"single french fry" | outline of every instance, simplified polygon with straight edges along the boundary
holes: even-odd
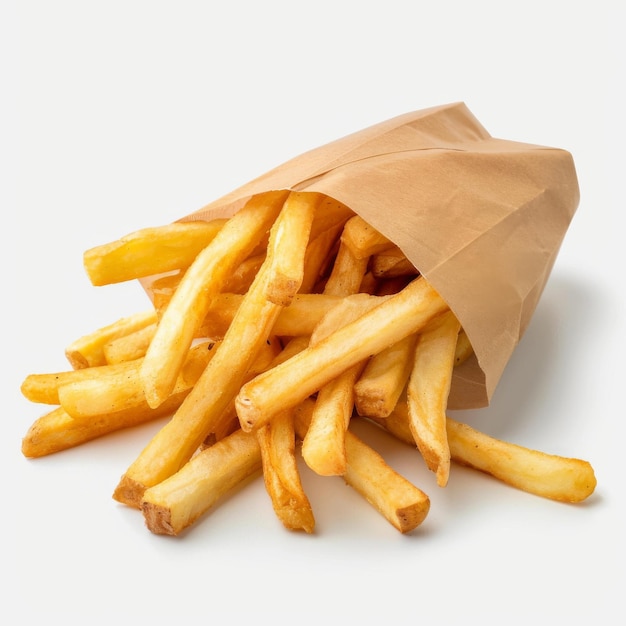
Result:
[[[430,323],[419,335],[415,349],[412,367],[407,384],[407,396],[409,424],[418,447],[429,469],[436,474],[438,486],[444,487],[447,483],[450,469],[450,453],[446,431],[446,408],[450,389],[456,349],[456,343],[460,328],[459,321],[451,311],[447,311]]]
[[[32,402],[54,405],[60,404],[59,393],[60,387],[68,384],[111,375],[120,376],[131,376],[139,370],[136,362],[127,362],[122,364],[96,366],[82,369],[39,374],[29,374],[22,383],[21,391],[25,398]]]
[[[112,413],[95,416],[88,420],[83,421],[73,419],[62,407],[58,407],[37,419],[30,427],[22,442],[22,452],[24,456],[31,458],[37,458],[60,452],[83,444],[113,432],[139,425],[160,418],[168,416],[179,407],[188,391],[184,391],[177,395],[171,395],[159,408],[153,409],[146,405]]]
[[[392,242],[369,224],[360,215],[356,215],[347,221],[343,230],[341,237],[342,242],[351,250],[355,257],[360,258],[365,258],[395,246]]]
[[[305,253],[317,207],[322,198],[321,194],[306,192],[291,192],[285,201],[280,216],[271,232],[271,237],[275,238],[275,242],[269,244],[276,250],[280,249],[281,253],[272,255],[270,259],[270,270],[273,276],[272,280],[268,281],[266,297],[272,302],[284,307],[289,306],[302,284],[304,272]]]
[[[223,291],[232,293],[245,294],[250,287],[255,277],[264,261],[266,255],[264,250],[263,252],[252,256],[242,262],[232,274],[227,279],[224,284]]]
[[[193,524],[229,493],[257,473],[261,468],[261,453],[255,433],[245,433],[239,429],[221,440],[199,452],[177,472],[162,482],[146,490],[142,497],[140,505],[147,527],[153,534],[178,535]]]
[[[138,359],[144,357],[148,347],[157,330],[157,324],[156,322],[123,337],[116,338],[103,346],[103,352],[106,362],[110,365]]]
[[[357,258],[347,246],[342,243],[340,243],[330,276],[326,282],[324,288],[324,295],[344,296],[358,293],[368,264],[369,257]]]
[[[273,271],[279,264],[274,263],[274,257],[288,252],[288,248],[278,244],[282,240],[273,236],[274,231],[282,229],[285,224],[281,219],[282,211],[271,227],[267,257],[249,290],[244,297],[230,326],[204,371],[181,406],[171,419],[152,439],[122,477],[113,495],[114,499],[131,506],[139,507],[145,489],[154,486],[178,471],[189,459],[214,428],[221,425],[221,419],[243,384],[250,366],[270,337],[273,327],[282,307],[268,300],[266,296],[269,284],[275,277]]]
[[[447,416],[446,424],[448,440],[452,461],[485,473],[511,486],[531,494],[562,502],[575,503],[583,501],[594,492],[597,482],[592,465],[587,461],[575,458],[550,454],[494,438]],[[407,404],[400,401],[392,414],[386,418],[372,420],[402,441],[412,446],[416,446],[409,424]]]
[[[84,267],[93,286],[101,286],[149,276],[189,266],[197,254],[213,240],[226,222],[225,218],[210,221],[178,222],[166,225],[143,229],[129,234],[116,241],[89,249],[83,255]]]
[[[187,269],[160,320],[157,331],[147,351],[142,365],[141,374],[147,400],[151,407],[158,406],[171,392],[187,352],[206,314],[212,295],[220,291],[228,277],[250,253],[276,218],[288,192],[272,192],[255,196],[241,209],[231,217],[208,246],[197,255],[191,266]]]
[[[345,474],[347,467],[345,437],[354,408],[354,384],[363,368],[365,362],[360,362],[324,385],[318,392],[314,407],[310,425],[302,443],[302,456],[308,466],[319,475],[328,476]]]
[[[342,475],[346,469],[345,435],[354,409],[354,384],[366,362],[361,361],[340,374],[334,379],[323,386],[318,392],[310,424],[302,444],[302,456],[309,467],[320,475]],[[358,293],[368,262],[368,258],[357,259],[345,245],[341,243],[330,275],[324,287],[324,295],[349,296]],[[333,315],[337,327],[344,324],[350,319],[350,315],[338,317]],[[335,310],[344,308],[339,305]],[[358,295],[360,299],[367,296]]]
[[[92,376],[60,384],[58,391],[59,403],[73,419],[84,421],[96,416],[147,405],[144,391],[139,374],[140,360],[127,368],[111,366],[107,368],[99,368]],[[180,372],[172,394],[176,395],[183,391],[191,389],[215,352],[215,344],[211,342],[203,342],[191,348]]]
[[[363,372],[355,384],[355,407],[359,414],[374,417],[385,417],[390,414],[405,388],[412,367],[414,350],[417,339],[417,334],[411,334],[373,356],[368,362]]]
[[[295,435],[292,412],[287,411],[278,415],[269,423],[257,431],[257,438],[260,446],[265,487],[271,499],[273,508],[278,518],[285,527],[290,530],[302,530],[308,533],[314,532],[315,520],[310,503],[302,487],[295,454]]]
[[[401,533],[409,533],[420,525],[427,517],[430,507],[430,500],[426,494],[390,467],[381,455],[348,430],[345,438],[347,467],[343,475],[344,481],[361,495]],[[307,399],[294,409],[296,432],[301,439],[305,438],[313,407],[313,400]]]
[[[473,429],[469,426],[448,418],[447,423],[448,439],[452,457],[455,462],[466,465],[487,473],[510,485],[527,492],[558,501],[573,503],[581,502],[591,495],[595,489],[597,481],[591,464],[583,460],[548,454],[517,445],[496,440]]]
[[[294,406],[319,389],[342,372],[407,336],[420,330],[432,318],[447,309],[446,303],[424,278],[420,277],[411,283],[401,292],[389,298],[354,321],[347,324],[291,358],[243,385],[236,398],[236,406],[242,428],[247,431],[253,430],[269,420],[274,414]]]
[[[120,319],[79,338],[66,347],[65,354],[71,366],[75,369],[105,365],[107,364],[104,347],[113,340],[133,333],[156,322],[157,316],[155,310],[151,309],[146,311],[139,312]]]

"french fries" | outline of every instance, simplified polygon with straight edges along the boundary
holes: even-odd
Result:
[[[22,441],[22,453],[29,458],[46,456],[157,418],[168,418],[129,466],[113,490],[113,499],[141,511],[147,528],[155,534],[180,535],[231,493],[260,475],[278,521],[289,531],[315,532],[315,505],[302,488],[301,469],[325,477],[342,477],[400,533],[410,533],[425,521],[430,509],[429,495],[392,469],[378,451],[358,438],[349,426],[355,417],[369,420],[415,448],[441,488],[452,479],[454,463],[472,467],[523,491],[564,502],[581,502],[597,487],[593,469],[587,461],[551,455],[495,439],[447,416],[447,402],[455,370],[474,354],[470,338],[446,302],[397,246],[342,203],[319,193],[279,190],[253,196],[233,217],[144,229],[85,252],[84,265],[92,284],[99,286],[141,278],[154,308],[118,320],[72,342],[65,351],[71,370],[25,376],[21,389],[25,398],[50,409],[31,425]]]

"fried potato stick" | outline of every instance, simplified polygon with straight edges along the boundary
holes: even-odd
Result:
[[[142,365],[141,374],[147,400],[151,407],[157,407],[171,392],[186,354],[207,311],[211,296],[220,291],[227,278],[251,252],[278,215],[288,192],[271,192],[255,196],[241,209],[231,217],[208,246],[200,252],[185,273],[161,318],[155,335],[147,351]]]
[[[77,339],[65,348],[65,355],[73,369],[78,369],[103,365],[107,364],[104,350],[106,345],[118,338],[126,336],[157,322],[157,315],[155,310],[151,309],[124,317],[110,324],[100,328]]]
[[[113,340],[103,346],[103,353],[107,364],[115,364],[138,359],[144,357],[148,347],[156,331],[157,323],[155,322],[128,335]]]
[[[342,477],[346,483],[354,489],[398,530],[402,533],[410,532],[419,526],[427,516],[430,508],[430,500],[426,494],[390,467],[381,455],[348,430],[345,437],[347,467]],[[313,407],[313,400],[307,399],[294,410],[296,432],[301,439],[305,438]]]
[[[133,376],[138,370],[138,364],[134,362],[128,362],[120,364],[95,366],[81,369],[39,374],[29,374],[22,383],[21,391],[25,398],[32,402],[55,405],[60,404],[59,391],[61,386],[73,383],[111,375],[116,376]]]
[[[196,455],[177,472],[162,482],[146,490],[141,500],[140,505],[147,527],[153,534],[177,535],[193,524],[230,492],[261,469],[261,452],[255,433],[245,433],[239,429]]]
[[[301,530],[309,534],[314,531],[315,521],[310,503],[302,487],[295,454],[295,434],[292,411],[285,411],[256,431],[261,453],[264,483],[271,500],[273,508],[278,518],[287,529],[296,531]]]
[[[345,435],[354,409],[354,384],[365,364],[365,360],[351,367],[323,386],[318,392],[310,424],[302,444],[302,455],[307,465],[319,475],[342,475],[346,469]],[[324,294],[338,296],[347,296],[358,293],[368,262],[368,258],[357,259],[346,245],[341,243],[330,275],[324,287]],[[344,323],[343,319],[336,324]]]
[[[287,198],[281,211],[281,216],[272,230],[272,236],[275,240],[274,246],[281,249],[281,254],[272,255],[270,261],[270,271],[273,277],[268,283],[266,297],[273,303],[286,307],[290,305],[295,295],[300,288],[303,280],[305,255],[313,221],[317,207],[322,199],[321,194],[306,192],[291,192]]]
[[[99,368],[92,376],[60,384],[58,391],[59,403],[74,419],[84,421],[98,415],[112,413],[134,407],[147,405],[144,391],[139,374],[141,359],[137,362],[131,362],[134,367],[117,367]],[[192,388],[215,352],[215,344],[211,342],[203,342],[190,348],[172,393],[176,394]],[[96,368],[90,368],[87,372]]]
[[[98,246],[85,251],[83,257],[84,267],[91,282],[95,287],[132,280],[187,267],[192,263],[197,254],[205,248],[216,236],[227,220],[221,218],[210,221],[178,222],[161,226],[143,229],[129,234],[116,241]]]
[[[189,390],[185,390],[179,394],[172,395],[156,410],[145,405],[116,412],[93,416],[88,420],[83,421],[73,419],[61,406],[37,419],[31,426],[22,441],[22,453],[28,458],[37,458],[60,452],[83,444],[110,433],[142,424],[160,418],[168,416],[180,406]]]
[[[289,251],[279,244],[273,233],[282,227],[281,213],[272,227],[267,258],[242,302],[223,340],[217,347],[215,353],[189,395],[172,418],[152,439],[122,477],[113,495],[114,499],[131,506],[139,507],[144,490],[159,483],[178,471],[189,459],[216,426],[245,381],[246,374],[258,353],[266,343],[282,307],[266,299],[268,284],[273,279],[272,268],[276,267],[273,257]]]
[[[362,374],[356,382],[354,388],[356,409],[359,414],[374,417],[385,417],[390,414],[405,388],[412,366],[417,334],[411,334],[372,357],[368,362]]]
[[[459,321],[451,311],[446,311],[425,327],[418,337],[414,353],[412,368],[407,385],[407,399],[409,424],[417,445],[429,469],[436,474],[438,486],[444,487],[448,481],[450,466],[450,453],[446,431],[446,413],[456,350],[456,343],[460,328]]]
[[[257,428],[279,412],[294,406],[344,371],[406,336],[419,330],[433,317],[447,309],[447,305],[424,278],[420,276],[401,292],[389,298],[356,320],[347,324],[285,362],[258,376],[244,385],[236,397],[236,407],[243,429],[249,431]]]
[[[341,237],[343,243],[351,250],[355,257],[360,258],[365,258],[382,251],[394,247],[394,245],[390,240],[369,224],[360,216],[356,215],[347,221],[343,230]]]
[[[584,501],[594,492],[597,482],[592,465],[587,461],[575,458],[550,454],[494,438],[447,416],[446,424],[448,440],[452,461],[488,474],[508,485],[529,493],[557,501],[572,503]],[[399,439],[412,446],[416,446],[408,421],[408,411],[406,403],[400,402],[388,418],[372,420]]]

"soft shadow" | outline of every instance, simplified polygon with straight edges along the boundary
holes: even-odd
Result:
[[[597,289],[597,285],[584,282],[574,275],[558,274],[554,273],[547,284],[530,324],[508,363],[495,391],[490,406],[484,408],[469,410],[450,411],[450,416],[459,421],[466,422],[496,437],[510,440],[521,427],[527,428],[532,420],[543,420],[538,403],[550,393],[554,393],[554,385],[564,386],[564,382],[574,378],[573,373],[588,352],[588,342],[593,340],[588,329],[599,326],[608,315],[608,295]]]

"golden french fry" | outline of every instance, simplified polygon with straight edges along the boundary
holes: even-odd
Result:
[[[196,455],[177,472],[162,482],[146,490],[141,500],[140,505],[148,529],[155,534],[178,535],[205,514],[223,497],[261,469],[261,453],[255,433],[245,433],[239,429]]]
[[[502,481],[521,490],[554,500],[572,503],[581,502],[591,495],[595,489],[597,481],[591,464],[583,460],[548,454],[513,444],[496,440],[473,429],[469,426],[447,418],[447,432],[452,458],[457,462],[490,474]]]
[[[341,237],[342,242],[351,250],[355,257],[360,258],[365,258],[389,248],[394,247],[394,244],[387,238],[365,221],[362,217],[356,215],[347,221],[343,230]]]
[[[22,442],[22,452],[25,457],[36,458],[52,454],[81,445],[110,433],[142,424],[152,420],[168,416],[181,404],[188,391],[184,391],[177,395],[172,395],[158,409],[153,409],[145,405],[103,415],[93,416],[88,420],[74,420],[61,406],[37,419],[30,427]]]
[[[323,386],[318,392],[310,424],[302,444],[302,455],[308,466],[320,475],[342,475],[346,469],[345,436],[354,408],[354,383],[362,371],[365,360],[351,367]],[[324,288],[324,295],[346,296],[358,294],[362,280],[368,264],[368,258],[357,259],[345,244],[340,243],[332,270]],[[349,314],[344,317],[333,316],[337,327],[347,322],[350,318]],[[343,309],[339,304],[334,310]],[[360,294],[359,298],[369,298]]]
[[[411,372],[407,384],[407,397],[409,424],[418,447],[429,469],[436,473],[438,485],[442,487],[447,484],[450,468],[450,454],[446,431],[446,411],[455,359],[456,343],[460,327],[459,321],[451,311],[447,311],[434,320],[422,331],[417,340]]]
[[[348,430],[345,435],[346,455],[346,470],[343,475],[344,481],[361,495],[398,530],[402,533],[410,532],[419,526],[427,516],[430,508],[430,500],[426,494],[390,467],[381,455]],[[301,439],[305,438],[314,403],[308,398],[294,410],[295,423],[297,434]]]
[[[340,243],[331,273],[324,287],[324,295],[345,296],[358,293],[368,264],[369,257],[357,258],[345,244]]]
[[[292,412],[287,411],[278,415],[269,423],[257,431],[257,437],[261,452],[264,482],[275,512],[278,518],[288,530],[302,530],[310,534],[314,531],[315,521],[311,506],[301,484],[295,453],[295,435]]]
[[[575,503],[583,501],[594,492],[597,482],[592,465],[588,462],[580,459],[550,454],[497,439],[479,431],[465,424],[447,417],[446,424],[448,441],[453,462],[470,467],[490,475],[511,486],[531,494],[562,502]],[[412,446],[416,446],[408,421],[408,410],[406,404],[401,402],[390,416],[384,419],[376,419],[372,420],[399,439]]]
[[[209,245],[200,252],[185,273],[161,318],[155,335],[147,351],[142,365],[141,374],[147,400],[151,407],[158,406],[171,392],[187,352],[208,310],[211,296],[220,291],[228,277],[250,253],[276,218],[288,192],[273,192],[254,197],[224,225]]]
[[[268,283],[266,296],[269,301],[284,307],[289,306],[302,284],[304,276],[304,268],[305,254],[317,206],[323,198],[320,194],[307,192],[291,192],[285,201],[280,216],[271,232],[270,240],[274,238],[274,242],[270,241],[270,245],[276,250],[280,249],[282,254],[272,254],[270,258],[270,271],[273,277]]]
[[[110,365],[138,359],[144,357],[148,347],[157,329],[157,323],[155,322],[123,337],[116,338],[103,346],[103,352],[106,362]]]
[[[143,229],[129,234],[116,241],[87,250],[83,255],[84,267],[93,286],[101,286],[149,276],[187,267],[192,263],[196,255],[212,241],[226,222],[224,218],[207,222],[179,222],[156,227]]]
[[[373,356],[368,362],[363,372],[355,384],[355,407],[359,414],[374,417],[385,417],[390,414],[405,388],[412,367],[414,350],[417,339],[417,334],[411,334]]]
[[[29,374],[22,383],[21,390],[24,396],[32,402],[55,405],[60,404],[59,395],[59,390],[61,386],[72,383],[110,375],[127,376],[137,372],[138,367],[137,363],[129,362],[113,365],[104,365],[72,370],[41,374]]]
[[[58,389],[58,401],[68,414],[77,420],[85,421],[95,416],[147,405],[143,386],[139,374],[141,359],[126,367],[113,366],[80,370],[87,372],[94,370],[92,376],[85,376],[81,379],[62,383]],[[192,388],[215,352],[213,342],[203,342],[191,348],[180,372],[172,394],[176,395]]]
[[[421,277],[414,281],[401,292],[389,298],[356,320],[344,326],[293,357],[251,380],[242,387],[236,398],[236,407],[243,429],[247,431],[253,430],[269,420],[274,414],[294,406],[344,371],[410,334],[417,332],[432,318],[447,309],[447,305],[425,279]]]
[[[107,364],[104,350],[105,346],[115,339],[131,334],[156,322],[157,316],[155,310],[149,309],[120,319],[104,327],[98,329],[73,341],[70,345],[66,347],[65,354],[71,366],[75,369],[105,365]]]
[[[307,465],[318,474],[326,476],[335,475],[342,475],[346,472],[347,466],[345,438],[354,407],[354,384],[363,367],[364,361],[347,370],[334,379],[325,384],[318,392],[310,424],[302,443],[302,455]]]

